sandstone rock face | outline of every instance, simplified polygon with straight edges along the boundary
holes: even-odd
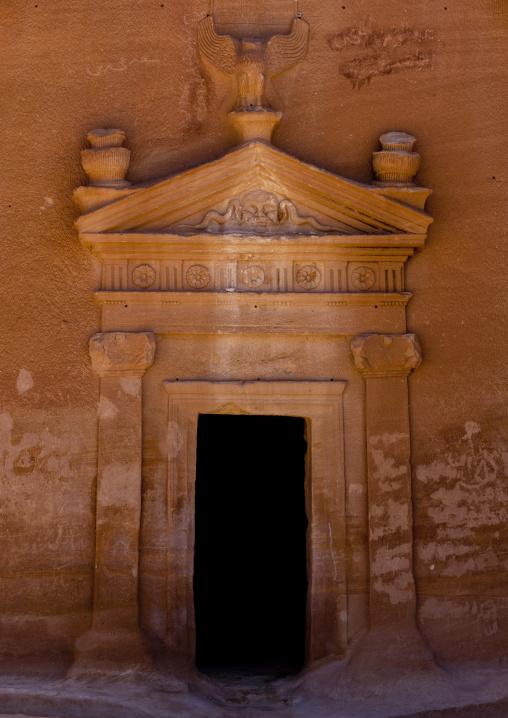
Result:
[[[313,440],[313,567],[308,659],[342,655],[364,633],[399,630],[413,647],[423,638],[440,660],[504,661],[508,644],[506,584],[507,375],[502,296],[508,284],[502,244],[507,198],[505,162],[507,10],[495,0],[457,4],[360,1],[342,6],[320,0],[300,0],[297,7],[310,31],[291,68],[269,76],[273,91],[247,84],[247,96],[261,97],[256,118],[239,101],[221,109],[232,78],[203,60],[196,30],[208,11],[196,0],[137,5],[125,0],[89,8],[70,0],[61,4],[7,2],[1,16],[2,95],[16,98],[3,109],[4,175],[0,191],[3,213],[0,449],[1,534],[0,655],[25,664],[39,654],[80,670],[113,670],[120,654],[128,655],[126,671],[149,665],[151,647],[164,645],[177,660],[192,661],[192,482],[186,483],[197,438],[190,428],[200,411],[292,413],[333,428]],[[216,31],[241,41],[246,28],[216,3]],[[282,2],[282,18],[267,18],[271,29],[289,36],[293,19]],[[392,149],[386,135],[416,138],[416,146]],[[110,152],[114,166],[96,158]],[[233,73],[240,99],[243,79]]]

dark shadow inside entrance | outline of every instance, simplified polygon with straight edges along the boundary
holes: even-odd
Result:
[[[279,676],[301,669],[304,661],[307,578],[306,570],[305,455],[305,419],[296,417],[234,415],[200,415],[198,426],[196,491],[196,536],[194,586],[194,598],[196,621],[197,665],[203,672],[242,671],[253,674],[267,672]]]

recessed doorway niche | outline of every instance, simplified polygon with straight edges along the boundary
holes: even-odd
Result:
[[[305,657],[307,580],[306,559],[307,516],[305,506],[305,420],[299,417],[281,416],[216,415],[199,416],[197,438],[195,550],[194,569],[194,601],[196,624],[196,664],[205,673],[228,669],[260,672],[285,673],[302,669]]]
[[[344,479],[344,442],[342,396],[347,383],[340,381],[246,381],[242,382],[164,381],[168,397],[168,516],[169,542],[167,581],[167,642],[170,652],[196,664],[196,631],[194,597],[196,498],[196,468],[198,452],[198,424],[202,415],[213,415],[238,421],[268,417],[305,421],[307,449],[305,455],[305,507],[308,520],[306,543],[307,590],[305,630],[305,664],[330,655],[344,655],[347,645],[347,602],[346,525]],[[221,452],[219,469],[231,470],[246,464],[262,467],[265,460],[258,446],[253,446],[235,457],[233,441],[229,441],[227,450]]]

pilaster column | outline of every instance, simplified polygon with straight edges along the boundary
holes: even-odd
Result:
[[[155,352],[155,339],[152,333],[107,332],[92,335],[89,348],[93,369],[100,377],[97,496],[96,501],[96,549],[93,617],[92,630],[77,640],[75,668],[110,672],[123,671],[149,665],[148,644],[139,627],[138,602],[138,569],[141,502],[142,406],[142,377],[153,361]]]
[[[370,631],[389,630],[405,631],[416,627],[416,599],[413,569],[413,546],[409,415],[407,377],[421,362],[421,351],[416,335],[366,334],[355,337],[351,344],[355,365],[364,376],[366,383],[366,429],[367,451],[370,576]]]

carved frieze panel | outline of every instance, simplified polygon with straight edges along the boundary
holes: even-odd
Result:
[[[371,292],[404,292],[403,271],[403,262],[365,261],[361,259],[340,262],[312,257],[292,259],[267,260],[264,256],[252,256],[248,259],[218,260],[196,255],[196,259],[172,260],[156,260],[152,258],[120,261],[116,260],[105,260],[103,268],[102,290],[107,291],[176,292],[186,291],[209,292],[220,292],[247,291],[279,293],[292,292],[366,293]]]

